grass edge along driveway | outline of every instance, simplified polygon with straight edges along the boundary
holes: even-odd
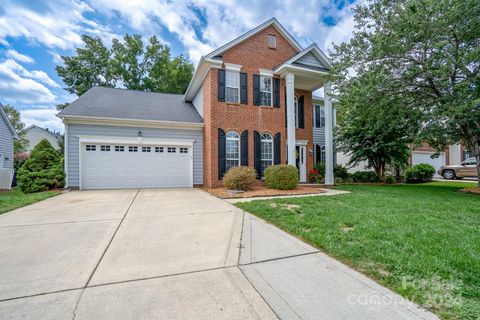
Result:
[[[52,191],[48,191],[28,194],[25,194],[17,188],[7,191],[0,191],[0,215],[7,212],[38,202],[46,199],[60,194],[62,192],[56,190]]]
[[[326,197],[310,197],[252,201],[235,205],[301,238],[330,255],[413,301],[422,305],[444,319],[480,319],[480,196],[456,192],[470,184],[462,183],[433,182],[428,184],[410,185],[344,185],[336,188],[351,191],[351,194]]]

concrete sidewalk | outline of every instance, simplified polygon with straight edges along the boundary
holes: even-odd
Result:
[[[424,319],[438,319],[437,317],[359,273],[342,264],[296,238],[267,223],[260,219],[246,213],[244,219],[244,224],[242,238],[242,247],[240,255],[240,268],[250,282],[258,291],[280,319],[357,319],[362,320],[373,319],[377,320]]]

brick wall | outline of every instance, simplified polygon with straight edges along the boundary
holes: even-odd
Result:
[[[235,130],[240,134],[245,130],[249,130],[248,143],[248,166],[253,166],[254,161],[253,138],[253,132],[258,131],[259,133],[268,132],[273,136],[277,133],[281,133],[281,163],[286,163],[286,137],[285,114],[285,81],[281,78],[280,85],[280,108],[253,106],[253,75],[259,73],[259,69],[267,69],[271,70],[296,54],[296,50],[278,33],[276,29],[272,26],[255,35],[224,53],[223,58],[224,63],[231,63],[241,65],[241,72],[248,72],[248,104],[233,104],[217,101],[217,69],[211,69],[203,82],[204,98],[204,116],[205,120],[204,143],[204,186],[209,187],[219,187],[223,184],[218,178],[218,127],[226,131]],[[308,140],[307,153],[307,173],[313,164],[313,157],[309,152],[312,148],[312,97],[310,92],[296,90],[296,95],[305,95],[305,129],[296,129],[296,138],[302,140]],[[270,33],[277,36],[277,49],[268,48],[267,37]]]

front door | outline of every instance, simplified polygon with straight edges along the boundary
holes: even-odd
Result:
[[[302,145],[297,145],[296,148],[296,165],[299,172],[299,178],[300,182],[306,182],[306,146]]]

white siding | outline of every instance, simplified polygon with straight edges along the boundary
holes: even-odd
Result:
[[[325,66],[320,62],[318,60],[312,52],[310,52],[306,54],[299,59],[294,62],[305,65],[314,67],[325,68]]]
[[[38,143],[44,139],[46,139],[51,143],[52,147],[58,150],[60,148],[58,142],[58,140],[50,134],[44,131],[40,128],[33,127],[26,132],[25,137],[29,142],[27,149],[29,151],[33,150],[33,149]]]
[[[2,159],[0,159],[3,163],[3,168],[13,169],[13,151],[14,139],[10,130],[9,129],[2,116],[0,114],[0,154],[2,154]]]
[[[67,183],[67,187],[79,187],[79,140],[78,136],[82,135],[95,136],[124,137],[136,137],[140,129],[144,138],[186,139],[191,139],[195,140],[193,147],[193,154],[194,158],[193,167],[193,184],[203,184],[203,129],[195,130],[169,129],[114,126],[72,124],[68,124],[66,137],[68,137],[67,148],[67,164],[68,162]]]
[[[350,161],[350,157],[344,153],[342,152],[337,152],[337,164],[341,165],[348,168],[348,173],[353,173],[359,171],[370,171],[373,169],[368,168],[368,162],[364,161],[362,161],[356,165],[354,166],[348,166],[348,162]]]
[[[195,108],[202,118],[204,117],[203,110],[204,112],[203,100],[204,102],[203,96],[204,98],[203,91],[203,84],[198,91],[192,102]]]

